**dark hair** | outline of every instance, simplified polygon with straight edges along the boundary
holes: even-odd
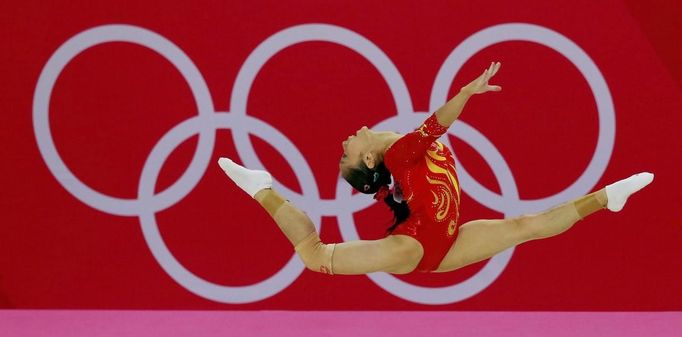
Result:
[[[365,194],[375,194],[384,186],[388,186],[392,181],[390,172],[382,162],[373,169],[371,169],[361,160],[357,167],[351,168],[343,175],[346,181],[358,191]],[[390,233],[400,224],[406,220],[410,214],[410,211],[406,201],[403,200],[399,202],[395,201],[391,192],[384,198],[384,201],[392,211],[394,215],[394,224],[386,230]]]

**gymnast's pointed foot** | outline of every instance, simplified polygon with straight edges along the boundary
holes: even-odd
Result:
[[[237,164],[228,158],[221,157],[218,161],[218,164],[228,177],[232,179],[235,183],[238,186],[252,197],[254,197],[260,190],[271,188],[272,184],[272,177],[268,172],[260,170],[251,170]]]
[[[608,200],[607,203],[607,208],[614,212],[620,211],[624,206],[629,196],[643,188],[652,182],[654,178],[654,174],[647,172],[643,172],[632,176],[609,185],[605,189]]]

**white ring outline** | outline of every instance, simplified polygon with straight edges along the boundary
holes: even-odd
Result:
[[[398,70],[385,53],[368,39],[352,31],[342,27],[326,24],[305,24],[284,29],[274,34],[257,46],[245,61],[236,78],[230,100],[230,112],[239,115],[246,115],[248,96],[255,78],[267,61],[284,49],[305,42],[328,42],[348,48],[361,56],[372,64],[385,80],[394,99],[398,114],[406,116],[414,111],[408,89]],[[275,180],[275,186],[295,203],[314,205],[309,209],[314,209],[322,214],[335,216],[339,209],[339,204],[334,200],[320,200],[317,186],[313,187],[308,183],[315,180],[300,180],[303,195],[298,194],[279,182]],[[234,143],[245,166],[260,169],[265,168],[256,155],[246,129],[237,128],[232,131]],[[304,172],[308,176],[313,176],[309,164],[304,166],[293,162],[292,167],[295,172]],[[358,195],[354,197],[356,204],[366,207],[372,204],[373,200]]]
[[[454,285],[439,287],[425,287],[407,283],[388,273],[376,273],[368,274],[368,277],[380,287],[397,297],[416,303],[432,305],[454,303],[471,297],[483,290],[493,282],[503,271],[511,258],[514,248],[510,248],[491,258],[482,269],[467,279]],[[492,169],[503,194],[515,196],[518,200],[518,190],[509,167],[492,143],[479,132],[464,122],[459,122],[451,126],[447,133],[456,136],[478,150],[482,147],[487,150],[479,152]],[[352,216],[346,213],[338,214],[340,230],[344,241],[360,239]],[[395,129],[397,125],[391,125],[396,119],[388,119],[374,127],[381,129]],[[415,113],[413,118],[421,123],[428,116],[427,112],[420,115]],[[344,189],[341,193],[350,193],[351,187],[347,184],[336,184]],[[507,216],[516,215],[511,208],[502,212]],[[449,143],[446,136],[440,140]],[[495,162],[499,165],[491,165]],[[465,191],[463,184],[461,189]]]
[[[171,206],[188,194],[198,181],[189,177],[197,177],[196,171],[205,171],[215,140],[213,131],[202,130],[199,134],[197,150],[187,171],[172,185],[160,193],[152,197],[151,201],[139,199],[127,199],[108,196],[101,193],[84,184],[69,170],[56,149],[49,125],[49,105],[53,88],[58,77],[69,62],[84,50],[103,43],[112,42],[126,42],[146,47],[158,53],[175,66],[187,83],[195,98],[199,116],[206,116],[213,113],[214,109],[209,91],[198,69],[184,52],[170,41],[157,33],[131,25],[107,25],[89,29],[73,36],[58,48],[45,65],[39,77],[34,95],[33,106],[33,118],[34,132],[39,150],[50,171],[60,184],[79,200],[85,204],[100,211],[121,216],[137,216],[144,208],[152,207],[156,212]],[[200,151],[205,148],[211,151]]]
[[[298,278],[305,268],[302,262],[293,254],[284,267],[273,275],[262,281],[247,286],[230,286],[215,284],[196,275],[182,265],[174,256],[165,244],[158,228],[155,217],[155,212],[145,210],[140,215],[140,220],[144,236],[153,255],[165,271],[177,282],[196,295],[219,302],[241,304],[259,301],[275,295],[288,287]],[[234,116],[230,113],[217,113],[207,118],[198,116],[184,122],[166,134],[155,146],[149,158],[167,158],[177,146],[200,130],[208,128],[228,128],[238,120],[239,125],[254,130],[265,130],[263,139],[271,144],[284,144],[286,152],[281,152],[291,154],[297,151],[291,142],[277,130],[265,123],[254,118]],[[140,197],[148,197],[153,195],[158,176],[164,161],[148,159],[145,164],[139,190]],[[319,232],[321,216],[313,213],[308,214]],[[279,151],[283,150],[274,145]]]
[[[523,213],[541,211],[589,192],[596,184],[603,174],[610,160],[615,141],[615,112],[612,98],[605,79],[599,69],[586,52],[575,43],[560,33],[538,25],[522,23],[507,23],[493,26],[482,30],[472,35],[457,46],[445,60],[434,82],[430,103],[430,111],[436,109],[447,101],[448,90],[458,71],[468,59],[478,52],[494,44],[510,41],[522,41],[536,43],[552,49],[568,59],[579,71],[588,83],[596,102],[599,121],[599,133],[595,151],[585,171],[575,182],[562,191],[552,196],[535,200],[508,200],[479,184],[466,170],[458,171],[463,186],[469,186],[468,192],[476,201],[489,208],[496,209],[503,209],[510,204]]]

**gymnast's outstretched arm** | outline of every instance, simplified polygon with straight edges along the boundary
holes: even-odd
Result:
[[[451,99],[444,105],[435,112],[437,118],[439,123],[444,126],[449,127],[460,115],[469,98],[475,94],[479,94],[491,91],[501,91],[501,87],[496,85],[489,85],[488,82],[497,72],[500,68],[501,64],[497,62],[495,63],[491,63],[490,67],[483,72],[479,77],[461,89],[460,92]]]

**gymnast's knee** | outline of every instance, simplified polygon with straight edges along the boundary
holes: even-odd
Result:
[[[311,232],[308,236],[295,246],[295,250],[308,269],[317,272],[333,275],[333,255],[335,247],[335,244],[326,244],[322,243],[317,232]]]

